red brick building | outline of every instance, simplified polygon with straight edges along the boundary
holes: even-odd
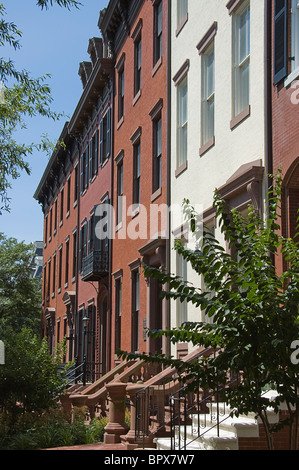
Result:
[[[43,321],[42,326],[43,335],[48,338],[49,347],[52,352],[59,341],[71,333],[72,329],[70,318],[70,307],[66,298],[76,292],[77,284],[76,253],[77,248],[75,236],[77,227],[78,207],[78,196],[76,176],[76,168],[77,164],[75,140],[68,134],[68,124],[66,124],[60,137],[57,146],[46,168],[35,194],[35,198],[41,203],[44,214],[44,232],[42,306]],[[73,356],[73,348],[69,347],[67,360],[71,360]],[[64,142],[65,146],[61,146],[59,142]]]
[[[296,1],[292,0],[272,1],[272,37],[273,57],[271,105],[273,151],[273,171],[282,170],[284,191],[282,209],[283,235],[292,237],[295,233],[296,214],[298,209],[299,199],[299,131],[298,127],[299,117],[298,83],[299,75],[299,43],[298,39],[299,27],[299,10]],[[278,265],[280,269],[283,261],[279,260]]]
[[[111,297],[112,301],[111,320],[111,348],[112,366],[115,351],[119,348],[128,351],[161,351],[162,344],[156,344],[146,336],[146,328],[157,328],[167,325],[167,307],[159,297],[160,285],[152,280],[146,280],[143,275],[142,262],[145,258],[150,265],[165,266],[167,262],[167,244],[162,232],[166,229],[166,211],[159,218],[160,222],[156,224],[157,218],[149,216],[160,206],[167,203],[168,182],[167,177],[167,145],[168,105],[167,101],[168,23],[167,0],[153,1],[135,0],[124,2],[119,2],[112,0],[100,18],[99,24],[104,39],[109,46],[115,62],[114,129],[113,207],[115,218],[113,230],[112,271]]]
[[[90,61],[80,63],[79,74],[82,80],[83,92],[71,119],[66,124],[59,140],[63,145],[58,144],[57,149],[52,156],[36,191],[35,198],[42,203],[45,223],[43,293],[43,334],[47,336],[52,350],[66,336],[68,340],[68,361],[76,357],[81,363],[85,356],[94,379],[110,367],[108,342],[108,310],[110,303],[109,289],[110,275],[110,241],[106,238],[96,237],[97,208],[111,198],[111,161],[112,151],[111,112],[113,77],[113,61],[104,57],[103,39],[93,38],[89,41],[88,51],[90,56]]]

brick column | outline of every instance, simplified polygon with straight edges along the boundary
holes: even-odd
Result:
[[[108,444],[115,443],[120,443],[120,436],[126,434],[128,427],[125,423],[125,409],[126,391],[127,383],[116,382],[105,385],[108,393],[109,409],[109,421],[105,428],[104,443]]]

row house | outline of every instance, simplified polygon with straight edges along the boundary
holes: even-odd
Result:
[[[173,2],[172,14],[171,46],[171,171],[170,176],[171,206],[181,206],[186,197],[201,216],[203,225],[214,233],[219,241],[223,237],[215,222],[215,214],[212,207],[214,191],[217,187],[231,208],[237,208],[245,214],[249,203],[254,203],[260,214],[264,214],[264,200],[267,166],[267,144],[265,128],[266,104],[266,81],[265,56],[267,47],[266,34],[266,3],[259,0],[232,0],[225,2],[218,0],[209,3],[208,9],[204,0],[194,1]],[[190,303],[172,302],[171,311],[171,326],[178,326],[185,321],[210,321],[203,317],[198,319],[198,311]],[[180,255],[172,251],[170,269],[197,286],[200,281]],[[187,229],[185,222],[173,217],[171,223],[171,247],[175,239],[179,239],[193,249],[198,248]],[[181,356],[187,354],[190,344],[178,344],[172,354]]]
[[[273,169],[274,174],[280,169],[282,171],[283,185],[283,198],[281,214],[281,224],[282,234],[287,237],[293,237],[297,232],[296,222],[299,200],[299,141],[298,137],[299,103],[298,97],[299,73],[299,6],[297,1],[293,0],[271,1],[272,10],[271,31],[271,47],[273,51],[273,66],[271,70],[271,88],[269,98],[271,106],[270,123],[272,131],[271,145]],[[284,269],[282,259],[276,259],[278,269]]]
[[[94,378],[104,373],[110,365],[108,361],[108,312],[110,308],[109,283],[110,264],[111,256],[108,235],[96,237],[96,226],[100,216],[100,207],[108,202],[111,197],[112,110],[113,63],[106,55],[102,39],[93,37],[89,42],[88,49],[90,61],[80,62],[79,73],[84,91],[70,120],[66,123],[57,144],[57,148],[53,154],[44,173],[34,196],[42,205],[44,216],[44,260],[42,309],[43,317],[43,335],[47,336],[52,351],[66,336],[68,353],[67,361],[76,358],[81,362],[86,358],[91,367]]]
[[[245,217],[250,203],[266,221],[267,215],[266,195],[271,181],[268,175],[282,167],[283,175],[282,234],[295,235],[299,190],[299,152],[296,126],[298,115],[299,42],[298,38],[299,12],[297,0],[118,0],[110,0],[100,13],[98,25],[102,38],[91,38],[88,46],[89,60],[80,64],[79,72],[83,87],[83,93],[70,120],[65,126],[35,194],[44,211],[43,301],[43,335],[47,337],[51,351],[66,336],[68,341],[67,361],[75,357],[92,365],[93,381],[107,372],[103,379],[68,398],[72,404],[86,404],[94,415],[96,406],[103,406],[108,394],[112,412],[105,436],[105,443],[125,441],[130,449],[142,435],[143,444],[152,440],[148,427],[152,412],[156,428],[165,431],[164,424],[169,422],[169,409],[164,378],[169,386],[169,394],[176,391],[168,369],[146,382],[127,386],[125,377],[133,377],[131,368],[119,363],[117,349],[130,352],[161,353],[193,361],[200,352],[187,343],[173,345],[148,337],[146,330],[180,326],[185,321],[210,321],[200,310],[185,302],[162,300],[160,294],[165,287],[156,280],[144,278],[143,264],[163,269],[204,288],[202,280],[173,249],[175,240],[179,240],[196,251],[201,247],[189,231],[182,209],[183,200],[188,199],[200,215],[202,226],[214,233],[227,249],[213,209],[213,197],[216,187],[231,209],[238,209]],[[237,443],[240,449],[265,448],[263,436],[254,438],[251,432]],[[123,414],[126,398],[131,398],[131,429],[127,436]],[[135,436],[137,414],[140,428]],[[133,375],[138,378],[139,369],[134,368]],[[281,269],[283,263],[279,258],[276,265]],[[160,403],[156,394],[160,385]]]
[[[168,19],[168,2],[161,0],[150,2],[142,0],[113,1],[100,13],[99,22],[102,38],[92,38],[88,44],[89,61],[80,62],[79,73],[84,90],[70,120],[65,126],[58,145],[50,160],[34,196],[42,205],[45,223],[43,294],[43,334],[49,338],[51,350],[66,336],[68,340],[68,361],[75,357],[81,362],[85,357],[96,377],[110,370],[118,361],[116,349],[153,352],[162,350],[162,345],[148,339],[145,329],[166,326],[168,312],[166,303],[160,300],[159,293],[162,288],[158,283],[144,278],[142,267],[144,261],[153,266],[166,266],[166,208],[168,189],[167,172],[167,143],[168,109],[167,105]],[[49,238],[53,223],[55,227],[55,250]],[[59,187],[54,187],[54,181],[59,180]],[[68,159],[73,163],[65,168]],[[58,328],[63,319],[63,328]]]
[[[221,238],[212,205],[216,187],[231,206],[245,214],[249,203],[253,204],[262,216],[266,217],[265,199],[269,181],[267,175],[281,166],[284,170],[285,203],[283,209],[285,234],[294,234],[294,207],[298,205],[297,175],[298,153],[296,136],[298,59],[297,42],[298,9],[295,0],[274,1],[246,0],[213,0],[207,9],[204,1],[179,0],[172,2],[165,0],[111,0],[100,13],[98,25],[102,38],[91,38],[88,48],[90,61],[81,63],[79,72],[84,90],[72,117],[59,138],[65,145],[58,146],[49,162],[35,195],[42,204],[45,217],[43,296],[44,331],[52,347],[66,335],[69,340],[69,357],[88,358],[100,375],[118,364],[117,350],[172,354],[180,358],[191,352],[189,343],[170,346],[164,339],[159,341],[147,337],[146,329],[178,326],[185,321],[207,320],[191,304],[162,300],[159,294],[164,287],[155,280],[144,278],[142,263],[168,270],[198,285],[198,277],[173,249],[175,238],[197,249],[183,218],[182,203],[187,198],[200,214],[204,225]]]
[[[42,333],[48,340],[50,351],[54,351],[57,343],[72,332],[71,316],[73,311],[65,300],[67,296],[71,298],[77,287],[77,270],[76,266],[77,252],[77,244],[76,240],[78,208],[78,189],[76,176],[77,156],[76,144],[73,138],[68,134],[68,125],[66,124],[61,134],[56,147],[48,163],[34,196],[41,203],[44,216],[43,264],[42,309],[43,316]],[[67,360],[72,360],[74,356],[73,348],[69,347]]]
[[[162,287],[157,281],[145,279],[142,268],[143,262],[156,267],[166,267],[166,241],[165,237],[166,223],[165,209],[167,201],[167,137],[168,115],[167,99],[168,27],[168,2],[164,0],[147,1],[139,0],[120,2],[112,0],[100,17],[99,26],[115,65],[115,79],[113,124],[114,130],[113,174],[113,206],[114,222],[112,230],[111,297],[111,351],[112,365],[117,363],[116,351],[120,348],[127,351],[152,352],[161,352],[163,346],[148,338],[146,328],[160,328],[167,324],[167,304],[161,301],[159,294]]]

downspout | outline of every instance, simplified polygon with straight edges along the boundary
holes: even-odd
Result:
[[[266,182],[265,195],[266,199],[265,206],[265,223],[268,219],[269,215],[269,204],[267,195],[273,186],[271,175],[273,174],[273,131],[272,108],[272,83],[273,85],[272,76],[272,0],[265,0],[265,59],[266,57],[265,64],[265,155],[266,177]],[[270,253],[273,265],[275,265],[275,254]]]
[[[73,355],[74,355],[73,359],[76,359],[76,355],[78,354],[78,340],[76,328],[78,325],[77,321],[78,317],[78,305],[79,283],[79,256],[80,234],[80,162],[80,144],[77,138],[75,138],[77,146],[78,154],[78,178],[77,182],[78,186],[77,201],[77,234],[76,241],[77,239],[76,254],[76,284],[75,307],[74,317],[73,332],[74,330],[73,337]]]
[[[268,176],[273,173],[273,155],[272,112],[272,4],[271,0],[265,0],[265,22],[266,26],[265,31],[265,55],[266,59],[265,64],[265,154],[266,176],[267,180],[266,187],[268,192],[272,185],[272,178]],[[268,215],[268,204],[266,210]]]
[[[111,92],[111,121],[110,125],[111,133],[110,137],[111,141],[110,143],[111,147],[111,176],[110,187],[111,185],[110,194],[110,207],[113,207],[113,190],[114,186],[113,182],[114,174],[114,85],[115,81],[114,79],[115,75],[113,70],[111,81],[110,94]],[[113,244],[113,240],[112,231],[114,226],[113,221],[110,220],[110,233],[109,256],[109,276],[108,285],[109,313],[109,318],[110,340],[110,345],[114,345],[114,343],[111,336],[115,329],[111,327],[112,325],[112,262]],[[111,346],[110,347],[109,359],[110,369],[114,368],[114,363],[112,366],[112,359],[113,355],[112,351]],[[111,217],[113,217],[113,211],[111,211]]]
[[[170,255],[171,251],[170,247],[171,237],[171,216],[169,208],[171,207],[171,0],[168,0],[168,8],[167,12],[168,16],[167,21],[167,69],[167,148],[166,152],[167,164],[166,189],[167,199],[166,203],[168,208],[167,213],[168,220],[167,221],[166,258],[166,272],[170,273]],[[170,328],[171,321],[170,316],[170,300],[167,300],[166,309],[166,327]],[[170,357],[170,344],[169,339],[165,345],[166,350],[165,354]]]

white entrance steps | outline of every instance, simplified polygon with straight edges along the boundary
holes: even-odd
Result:
[[[171,440],[169,437],[165,438],[157,438],[153,441],[156,443],[157,450],[176,450],[180,449],[189,451],[202,450],[239,450],[239,445],[238,440],[241,436],[242,438],[259,437],[259,420],[256,419],[254,413],[250,413],[247,415],[231,416],[232,409],[227,405],[223,403],[218,403],[218,411],[216,403],[210,406],[210,412],[207,414],[193,414],[189,416],[192,418],[192,424],[188,426],[181,426],[179,430],[176,425],[174,441],[175,448],[171,449]],[[269,418],[271,422],[277,422],[277,416],[273,410],[269,409]],[[216,426],[216,422],[217,410],[219,415],[219,427]],[[186,443],[185,440],[185,430],[186,432]]]

